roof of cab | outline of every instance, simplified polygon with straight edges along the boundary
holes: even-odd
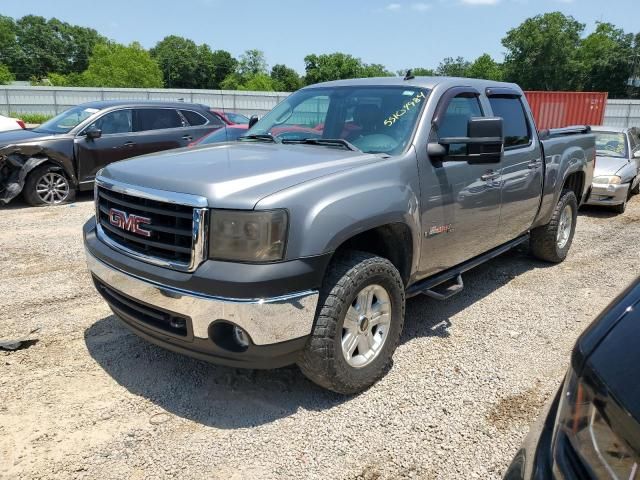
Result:
[[[591,128],[593,131],[600,132],[623,133],[625,133],[632,128],[630,127],[613,126],[595,125],[591,125]]]
[[[355,86],[408,86],[431,89],[441,85],[450,87],[457,86],[469,86],[481,90],[492,87],[507,87],[522,91],[517,84],[511,83],[488,80],[457,77],[446,77],[442,76],[422,77],[418,76],[406,81],[403,77],[378,77],[338,80],[321,83],[309,86],[304,88],[338,87]]]
[[[95,108],[100,110],[117,106],[127,106],[162,107],[184,108],[187,107],[193,108],[195,107],[199,108],[210,109],[206,105],[181,102],[160,101],[146,100],[105,100],[101,101],[95,101],[84,103],[78,106],[89,108]]]

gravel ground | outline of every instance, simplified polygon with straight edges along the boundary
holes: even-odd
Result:
[[[324,391],[310,383],[294,367],[271,371],[244,371],[210,365],[165,351],[137,338],[118,322],[94,291],[84,264],[80,225],[93,213],[90,198],[85,195],[75,205],[32,209],[18,203],[0,210],[0,293],[2,317],[0,339],[26,338],[38,341],[30,348],[10,353],[0,351],[0,478],[217,478],[224,479],[319,478],[366,479],[407,478],[443,479],[500,478],[535,418],[562,380],[574,340],[604,306],[638,274],[640,263],[636,248],[640,231],[640,197],[634,198],[624,216],[592,209],[581,213],[571,254],[565,263],[553,267],[530,259],[523,250],[508,253],[466,274],[464,292],[445,303],[419,297],[408,301],[406,328],[392,369],[382,381],[360,396],[346,398]]]

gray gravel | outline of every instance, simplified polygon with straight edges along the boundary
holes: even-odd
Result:
[[[271,371],[244,371],[210,365],[162,350],[135,337],[118,322],[95,293],[84,265],[80,226],[92,213],[92,202],[84,195],[76,205],[33,209],[17,203],[0,210],[0,303],[1,309],[0,340],[23,338],[40,340],[30,348],[10,353],[0,352],[0,478],[212,478],[228,479],[315,478],[371,479],[404,478],[447,479],[500,477],[526,434],[529,425],[561,382],[574,340],[604,306],[637,275],[639,265],[640,197],[634,198],[625,214],[618,217],[603,210],[588,210],[580,215],[576,237],[568,261],[553,267],[530,259],[523,250],[508,253],[465,275],[465,291],[444,304],[423,297],[408,301],[406,329],[392,369],[382,381],[358,397],[346,398],[323,391],[309,382],[294,367]]]

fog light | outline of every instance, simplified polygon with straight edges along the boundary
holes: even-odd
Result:
[[[244,330],[237,326],[234,326],[233,331],[233,336],[235,341],[239,346],[243,348],[247,348],[249,345],[249,340],[248,336]]]

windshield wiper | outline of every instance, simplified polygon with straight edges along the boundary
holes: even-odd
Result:
[[[237,139],[238,141],[251,140],[265,141],[273,143],[282,143],[281,139],[278,138],[269,133],[263,134],[254,134],[246,135],[242,136]]]
[[[283,139],[281,143],[292,143],[313,145],[330,146],[335,146],[342,147],[348,150],[352,151],[361,152],[361,150],[346,140],[342,139],[309,138],[304,139]]]

